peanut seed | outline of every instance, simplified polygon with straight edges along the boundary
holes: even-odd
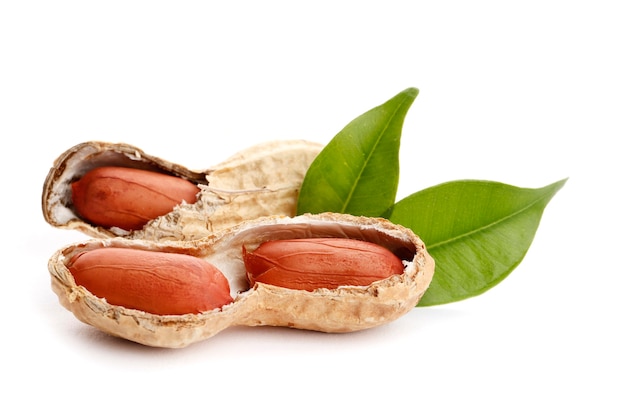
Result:
[[[243,247],[243,257],[250,285],[259,282],[287,288],[311,291],[318,288],[334,289],[340,286],[350,285],[355,286],[365,286],[390,276],[403,273],[404,267],[400,259],[387,249],[374,243],[351,239],[337,238],[310,238],[269,241],[262,243],[256,250],[249,252]]]
[[[77,284],[84,287],[97,297],[105,298],[108,303],[160,315],[177,315],[191,313],[198,313],[215,309],[232,302],[228,280],[216,267],[202,259],[189,255],[124,248],[100,248],[79,253],[72,258],[68,266]]]
[[[72,184],[72,202],[79,215],[94,225],[105,227],[118,227],[125,230],[132,230],[141,229],[147,222],[170,212],[177,205],[184,201],[191,204],[196,203],[196,196],[200,190],[196,185],[182,178],[160,173],[133,168],[117,167],[99,167],[90,171],[77,181]]]

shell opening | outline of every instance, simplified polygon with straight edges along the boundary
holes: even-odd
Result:
[[[75,220],[83,221],[74,208],[72,202],[72,191],[71,184],[79,179],[94,168],[106,166],[124,167],[133,168],[175,176],[188,180],[197,185],[207,185],[206,174],[191,171],[177,165],[144,154],[139,150],[129,145],[92,142],[88,142],[76,146],[68,151],[55,162],[55,167],[51,169],[45,181],[43,199],[44,214],[54,225],[65,225]],[[121,233],[111,230],[118,235]]]

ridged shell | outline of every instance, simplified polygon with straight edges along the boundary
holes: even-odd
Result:
[[[308,168],[323,146],[317,143],[302,140],[269,141],[249,148],[235,154],[222,163],[203,171],[193,171],[182,166],[145,153],[135,146],[123,143],[85,142],[70,148],[56,159],[44,182],[42,197],[42,209],[45,220],[54,227],[78,230],[92,237],[99,238],[123,237],[132,239],[159,240],[194,240],[235,225],[243,221],[271,215],[295,216],[297,197],[301,183]],[[71,183],[92,169],[101,166],[121,166],[138,168],[167,173],[187,179],[197,184],[202,189],[196,204],[180,204],[171,212],[148,223],[143,229],[129,232],[118,228],[105,228],[93,225],[80,218],[73,208],[71,200]]]
[[[197,241],[162,241],[132,240],[119,238],[94,240],[67,246],[54,253],[48,264],[54,292],[58,295],[61,304],[82,321],[112,335],[150,346],[179,348],[211,337],[229,326],[281,326],[325,332],[350,332],[378,326],[396,319],[413,309],[429,286],[434,272],[434,263],[421,240],[410,230],[383,219],[351,216],[343,214],[326,213],[291,217],[275,216],[244,222],[234,227]],[[189,254],[206,260],[217,266],[229,280],[234,301],[220,309],[197,314],[162,316],[108,304],[106,300],[96,297],[83,287],[77,285],[65,264],[77,253],[99,247],[128,247]],[[388,248],[405,262],[405,273],[375,282],[368,286],[344,286],[333,290],[323,289],[312,291],[295,290],[258,283],[249,288],[242,259],[242,244],[252,250],[266,240],[310,237],[345,237],[370,241]]]

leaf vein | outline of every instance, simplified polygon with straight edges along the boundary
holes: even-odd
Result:
[[[384,128],[380,130],[378,136],[375,141],[375,145],[371,148],[366,157],[363,163],[360,168],[355,180],[352,184],[351,188],[346,198],[343,203],[341,212],[344,213],[346,212],[348,204],[352,199],[356,189],[357,189],[359,180],[361,179],[366,168],[369,162],[376,151],[385,133],[388,129],[391,123],[402,107],[403,107],[404,101],[398,105],[393,112],[391,117],[386,117],[386,122]]]
[[[501,218],[496,221],[490,223],[476,229],[471,230],[468,232],[457,235],[450,238],[442,241],[429,244],[429,248],[432,249],[452,243],[461,240],[478,233],[493,227],[510,219],[530,209],[534,206],[541,202],[545,195],[543,195],[538,198],[532,201],[528,204],[513,212],[507,216]]]

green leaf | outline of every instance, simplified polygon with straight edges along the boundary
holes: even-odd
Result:
[[[392,209],[389,219],[393,222],[411,228],[425,243],[428,251],[435,260],[436,266],[432,283],[418,306],[436,305],[454,302],[481,294],[502,281],[523,259],[533,240],[544,210],[551,199],[568,179],[564,179],[542,188],[535,189],[521,188],[495,182],[469,180],[448,182],[415,193],[398,202]]]
[[[416,88],[408,88],[378,107],[372,109],[353,120],[340,131],[324,148],[310,166],[303,181],[298,199],[297,214],[326,212],[347,213],[373,217],[382,215],[394,204],[399,180],[399,152],[401,132],[405,116],[419,92]]]

